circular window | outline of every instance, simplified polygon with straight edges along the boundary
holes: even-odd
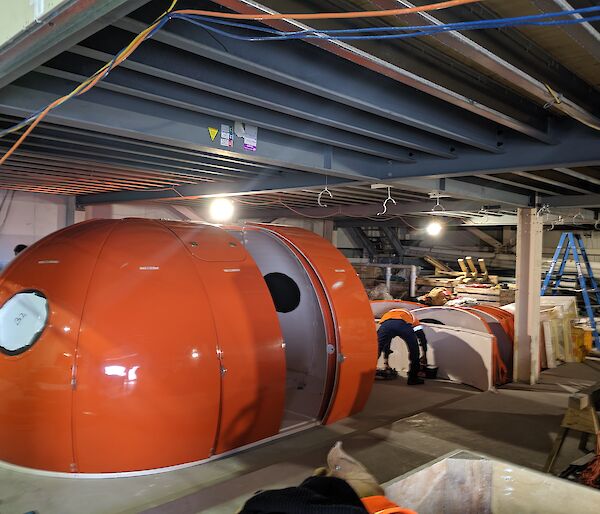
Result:
[[[273,272],[264,276],[267,285],[272,297],[277,312],[286,313],[290,312],[297,308],[300,302],[301,295],[299,287],[293,279],[283,273]]]
[[[48,317],[48,302],[42,293],[35,291],[24,291],[12,296],[0,309],[0,352],[10,355],[17,355],[29,349],[38,339],[46,325]]]

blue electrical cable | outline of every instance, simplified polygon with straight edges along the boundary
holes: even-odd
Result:
[[[317,39],[340,40],[368,40],[391,39],[404,39],[438,34],[443,32],[472,30],[493,29],[520,26],[549,26],[578,24],[588,22],[600,21],[600,16],[587,17],[579,19],[547,21],[526,21],[515,23],[501,22],[497,22],[476,26],[466,24],[456,27],[449,27],[441,25],[437,26],[427,26],[422,30],[416,30],[415,27],[401,27],[406,30],[414,30],[414,32],[403,34],[389,34],[350,36],[340,36],[332,35],[326,31],[317,31],[307,34],[272,36],[267,37],[243,36],[222,30],[207,24],[185,16],[176,16],[178,18],[216,34],[233,39],[249,42],[254,42]]]
[[[158,24],[144,39],[150,39],[172,19],[179,19],[200,27],[206,30],[222,36],[248,42],[277,41],[301,39],[362,40],[401,39],[428,36],[451,31],[494,29],[522,26],[549,26],[568,25],[600,21],[600,15],[586,17],[552,20],[556,18],[600,12],[600,5],[584,8],[526,16],[488,20],[479,20],[436,25],[408,26],[397,27],[393,26],[327,30],[282,31],[271,28],[201,16],[180,14],[171,12],[163,17]],[[35,120],[45,108],[35,112],[19,123],[0,132],[0,138],[8,134],[25,127]],[[213,25],[219,25],[251,31],[272,34],[265,37],[245,36],[219,29]],[[106,69],[101,72],[101,80],[106,78],[112,70],[117,60],[127,48],[126,46],[115,55]],[[80,96],[84,92],[83,88],[72,97]]]
[[[312,30],[288,32],[245,24],[190,15],[179,15],[175,13],[171,18],[180,19],[222,36],[248,42],[277,41],[299,39],[369,40],[376,39],[402,39],[432,35],[445,32],[463,30],[475,30],[521,26],[545,26],[568,25],[596,21],[600,21],[600,16],[594,16],[559,20],[539,21],[547,18],[568,16],[574,14],[579,14],[579,11],[592,12],[600,11],[600,6],[556,13],[547,13],[525,17],[490,20],[482,20],[430,26],[380,27],[361,29],[327,30]],[[211,23],[234,27],[252,31],[267,32],[275,35],[266,37],[245,36],[225,31],[212,26]],[[371,32],[379,31],[388,32],[411,32],[404,34],[388,34],[339,36],[340,33],[349,34],[366,31]]]
[[[193,20],[214,24],[222,25],[260,32],[268,33],[278,36],[297,36],[327,34],[331,36],[347,34],[355,35],[365,33],[407,31],[423,31],[436,28],[442,28],[446,30],[458,30],[467,27],[506,24],[534,21],[566,16],[586,14],[600,11],[600,6],[590,7],[557,12],[508,18],[503,18],[488,20],[478,20],[436,25],[406,26],[392,26],[329,30],[325,29],[321,30],[314,29],[297,31],[283,31],[271,28],[208,17],[173,13],[172,18],[177,19]],[[582,23],[586,21],[596,21],[594,17],[585,19],[557,20],[559,25],[567,20],[571,23]]]

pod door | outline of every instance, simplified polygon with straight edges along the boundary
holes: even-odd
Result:
[[[286,389],[285,412],[281,426],[282,430],[291,429],[307,422],[319,420],[328,401],[327,386],[327,333],[321,305],[310,277],[297,256],[277,237],[259,229],[246,229],[233,234],[243,239],[244,244],[258,266],[270,291],[278,316],[285,344],[286,366]]]

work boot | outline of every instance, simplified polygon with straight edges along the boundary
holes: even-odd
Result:
[[[360,498],[372,496],[378,496],[384,494],[383,490],[374,477],[363,465],[345,452],[342,448],[342,443],[338,441],[330,451],[327,457],[328,471],[328,475],[343,479],[351,486]]]
[[[390,380],[395,379],[398,377],[398,373],[395,369],[391,368],[387,368],[383,369],[378,369],[377,368],[375,377],[376,379],[385,380]]]
[[[410,385],[422,385],[426,382],[425,381],[417,376],[409,376],[407,380],[407,384]]]

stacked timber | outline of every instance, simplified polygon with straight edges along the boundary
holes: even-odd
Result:
[[[467,297],[477,300],[480,304],[498,306],[498,307],[510,304],[515,302],[515,296],[516,290],[513,288],[501,288],[499,285],[489,286],[474,284],[476,285],[458,285],[453,289],[458,298]]]

